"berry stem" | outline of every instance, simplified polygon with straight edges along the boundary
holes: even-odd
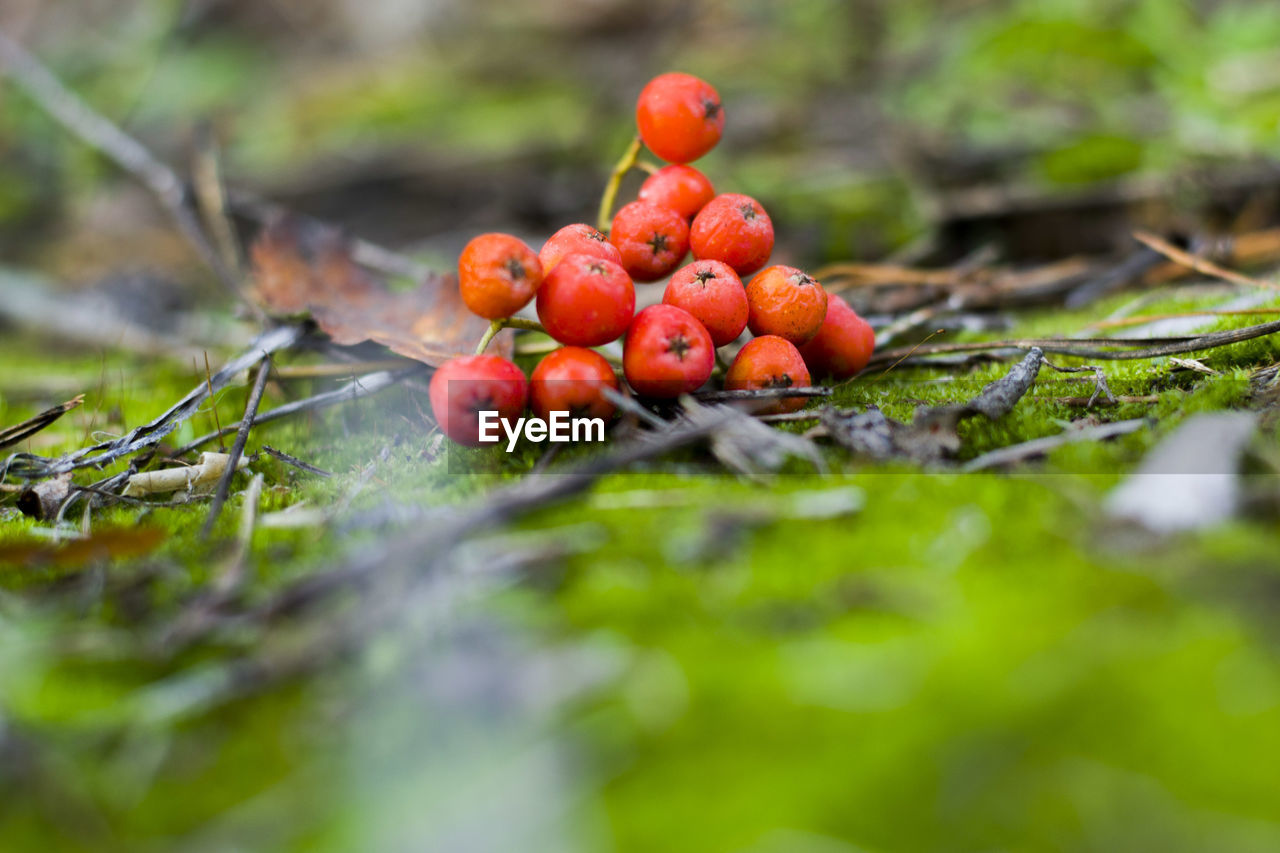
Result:
[[[634,167],[639,169],[650,175],[657,173],[662,168],[659,164],[646,160],[637,160]]]
[[[714,352],[715,363],[723,372],[727,373],[729,367],[719,349],[715,349]]]
[[[641,146],[641,138],[637,135],[632,141],[622,156],[614,166],[604,190],[599,209],[597,226],[600,231],[607,234],[611,227],[613,209],[622,179],[636,165]]]
[[[518,317],[508,317],[493,320],[476,347],[475,351],[476,355],[482,354],[496,335],[505,328],[513,328],[546,333],[544,327],[536,321]]]

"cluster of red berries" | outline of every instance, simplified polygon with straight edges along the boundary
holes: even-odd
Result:
[[[431,403],[443,431],[457,442],[478,445],[478,411],[497,411],[502,419],[518,419],[528,403],[539,418],[563,410],[575,417],[610,417],[615,410],[602,389],[620,389],[613,367],[594,348],[624,337],[623,374],[637,395],[669,399],[702,387],[714,373],[716,349],[734,342],[747,327],[755,337],[743,346],[723,377],[726,390],[809,386],[812,373],[844,379],[862,370],[875,346],[872,330],[839,296],[829,295],[820,283],[799,269],[781,265],[767,266],[774,244],[773,222],[757,200],[742,194],[716,194],[706,175],[689,165],[719,142],[726,117],[717,91],[705,81],[684,73],[665,73],[651,80],[640,93],[635,116],[641,141],[668,165],[652,172],[634,200],[616,211],[608,236],[587,224],[571,224],[554,233],[537,253],[511,234],[480,234],[467,245],[459,260],[459,285],[465,305],[480,317],[503,322],[536,298],[536,313],[546,333],[563,345],[540,361],[527,384],[518,366],[498,356],[478,355],[454,359],[439,367],[431,382]],[[635,313],[635,282],[653,282],[671,276],[661,303]],[[804,397],[784,397],[770,403],[770,412],[792,411],[805,405]],[[694,262],[680,267],[691,250]]]

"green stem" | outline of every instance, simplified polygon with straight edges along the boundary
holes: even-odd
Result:
[[[475,349],[475,354],[482,354],[496,335],[505,328],[513,328],[546,333],[544,328],[539,322],[518,317],[508,317],[493,320]]]
[[[636,136],[613,168],[603,194],[599,209],[597,227],[601,232],[608,233],[611,227],[613,208],[622,179],[635,165],[641,148],[641,137]]]

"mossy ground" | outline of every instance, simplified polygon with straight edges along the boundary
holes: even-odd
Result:
[[[157,629],[222,566],[242,508],[233,496],[210,543],[198,537],[209,503],[95,511],[93,529],[146,526],[164,531],[161,545],[143,559],[0,572],[0,721],[7,758],[0,768],[0,833],[9,849],[225,849],[236,844],[297,849],[387,849],[412,838],[487,838],[501,849],[598,849],[611,836],[619,849],[882,850],[1273,850],[1280,842],[1272,769],[1280,753],[1280,672],[1272,614],[1280,536],[1273,519],[1242,519],[1215,530],[1156,541],[1110,525],[1099,510],[1103,494],[1188,413],[1246,406],[1250,370],[1279,360],[1276,343],[1264,338],[1202,356],[1222,377],[1171,373],[1164,360],[1104,364],[1116,394],[1158,394],[1158,401],[1084,411],[1054,398],[1089,395],[1079,376],[1042,371],[1033,391],[1001,422],[964,425],[964,456],[1060,431],[1069,419],[1152,417],[1152,427],[1110,442],[1071,445],[1016,473],[968,475],[862,463],[831,447],[825,476],[794,469],[767,483],[725,477],[696,452],[604,479],[591,494],[537,511],[506,532],[572,545],[569,556],[431,611],[402,613],[352,658],[254,697],[208,706],[201,699],[227,663],[284,640],[270,630],[172,656],[153,646]],[[530,471],[539,449],[430,455],[416,392],[402,389],[255,431],[248,450],[268,443],[336,473],[322,480],[262,455],[251,467],[266,477],[261,512],[350,501],[350,513],[394,503],[429,505],[470,499]],[[2,355],[16,391],[0,405],[6,424],[83,389],[87,404],[30,441],[30,450],[51,455],[151,418],[198,381],[202,369],[113,353],[50,354],[50,342],[8,338]],[[335,526],[257,530],[251,551],[249,601],[397,531],[354,532]],[[1009,368],[995,363],[963,372],[905,367],[840,385],[833,402],[909,419],[917,404],[962,401]],[[1018,334],[1071,333],[1129,300],[1123,295],[1087,312],[1029,315]],[[863,508],[828,518],[794,517],[795,496],[858,489]],[[155,572],[139,611],[124,611],[102,585]],[[38,524],[10,515],[0,527],[0,551],[30,538]],[[219,422],[236,420],[248,389],[240,385],[218,395]],[[174,435],[175,444],[213,428],[213,411],[205,409]],[[316,389],[292,383],[269,386],[268,407]],[[40,395],[22,376],[44,375],[55,390]],[[1246,325],[1245,318],[1221,318],[1208,326]]]

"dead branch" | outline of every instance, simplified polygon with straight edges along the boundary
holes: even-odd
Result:
[[[1280,284],[1260,280],[1225,268],[1205,258],[1195,256],[1182,250],[1156,235],[1149,232],[1139,230],[1133,233],[1134,239],[1178,264],[1205,275],[1245,286],[1276,290],[1280,288]]]
[[[303,335],[302,326],[280,326],[261,335],[247,351],[226,364],[210,379],[201,382],[181,400],[158,417],[119,438],[76,451],[55,459],[24,453],[11,454],[0,471],[4,476],[13,475],[25,480],[42,479],[85,467],[101,467],[117,459],[158,443],[181,423],[197,411],[200,405],[213,393],[229,384],[235,376],[267,355],[295,344]]]
[[[970,353],[1038,347],[1043,351],[1076,357],[1110,360],[1146,359],[1206,350],[1250,340],[1280,332],[1280,320],[1237,329],[1191,336],[1136,338],[1093,338],[1083,339],[1049,338],[1020,339],[980,342],[926,344],[883,351],[874,355],[868,367],[895,364],[928,363],[927,359],[916,361],[917,357],[949,353]],[[1097,347],[1127,348],[1110,350]]]
[[[16,425],[0,430],[0,448],[8,447],[19,442],[44,429],[56,421],[64,414],[81,405],[84,399],[83,393],[70,400],[46,410]]]
[[[258,369],[258,373],[247,402],[244,415],[237,430],[236,438],[229,453],[229,460],[225,471],[218,482],[209,514],[201,530],[201,539],[207,539],[213,528],[229,493],[230,483],[235,474],[262,398],[272,361],[271,354],[267,352],[263,357]]]

